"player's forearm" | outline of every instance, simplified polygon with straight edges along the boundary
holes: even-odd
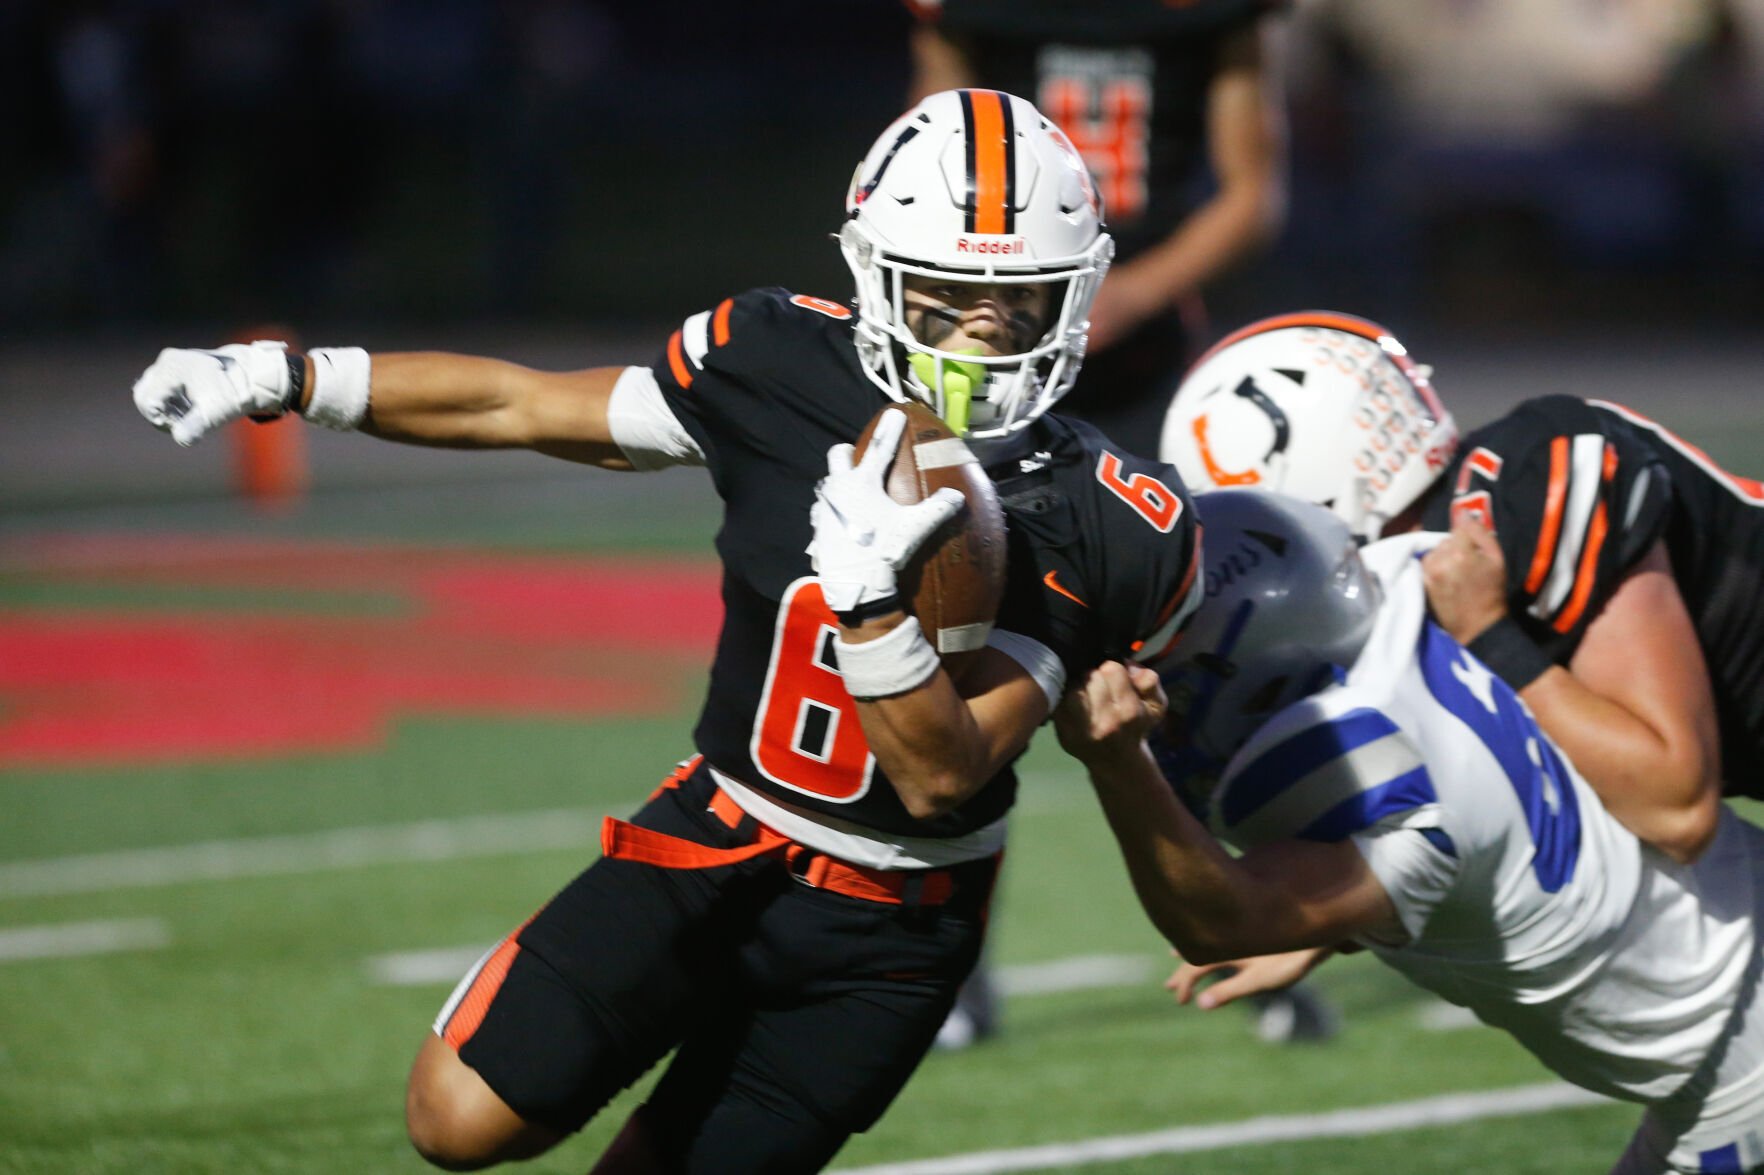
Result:
[[[934,27],[919,24],[912,31],[909,42],[913,66],[912,76],[909,83],[908,104],[915,104],[931,94],[947,90],[964,88],[974,84],[972,67],[963,48]]]
[[[500,360],[438,352],[408,352],[372,355],[372,393],[368,418],[361,429],[382,438],[413,443],[455,447],[513,447],[520,433],[510,364]]]
[[[1196,209],[1160,243],[1130,265],[1144,266],[1162,291],[1166,303],[1198,290],[1274,237],[1284,221],[1286,206],[1286,153],[1283,108],[1273,71],[1265,65],[1264,28],[1254,27],[1241,30],[1221,48],[1221,67],[1208,89],[1207,140],[1209,161],[1218,184],[1216,193]]]
[[[1663,732],[1626,708],[1588,689],[1566,670],[1554,666],[1519,693],[1543,728],[1600,797],[1613,816],[1640,839],[1682,863],[1695,860],[1715,836],[1720,806],[1719,761],[1703,749],[1714,744],[1712,715],[1698,717],[1711,728],[1706,732]]]
[[[926,820],[952,811],[973,797],[1022,751],[1047,710],[1042,688],[1010,659],[992,650],[979,650],[961,667],[959,683],[940,660],[928,675],[917,669],[909,675],[910,687],[889,689],[854,690],[857,711],[870,749],[911,815]],[[908,622],[904,612],[896,611],[841,630],[842,671],[858,668],[846,664],[857,647],[887,636]],[[854,682],[853,673],[847,672],[848,686]]]
[[[611,440],[605,405],[620,368],[563,373],[542,372],[497,359],[437,352],[379,353],[372,357],[372,396],[361,430],[386,439],[429,446],[479,449],[532,448],[612,467],[624,462]]]
[[[930,819],[954,810],[973,797],[995,774],[984,738],[969,709],[941,669],[922,686],[895,697],[857,702],[860,720],[877,763],[894,786],[908,812],[917,819]]]
[[[1278,185],[1270,181],[1255,181],[1224,189],[1189,215],[1171,235],[1121,268],[1139,267],[1161,293],[1161,303],[1167,305],[1203,287],[1267,244],[1279,230],[1285,211]]]
[[[1282,895],[1271,893],[1215,840],[1177,800],[1149,754],[1142,749],[1140,755],[1086,765],[1103,810],[1123,854],[1135,892],[1152,923],[1185,960],[1202,964],[1285,950],[1300,944],[1270,939],[1264,932],[1280,921],[1271,916]]]

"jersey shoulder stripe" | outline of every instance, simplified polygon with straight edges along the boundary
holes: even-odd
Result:
[[[1353,706],[1332,715],[1327,694],[1300,703],[1272,724],[1283,730],[1274,740],[1253,740],[1231,765],[1221,790],[1218,818],[1227,837],[1237,843],[1252,844],[1280,838],[1338,839],[1397,814],[1435,802],[1435,790],[1413,740],[1383,711],[1369,706]]]
[[[1418,766],[1408,772],[1349,796],[1296,834],[1301,839],[1326,842],[1335,842],[1373,827],[1385,820],[1439,802],[1431,777],[1425,766]]]
[[[1491,524],[1505,556],[1511,604],[1555,657],[1569,652],[1627,571],[1660,534],[1672,485],[1656,439],[1619,414],[1569,395],[1534,398],[1465,437],[1463,456],[1449,475],[1450,503],[1445,510],[1435,498],[1422,521],[1431,529],[1447,529],[1458,515],[1469,514]]]
[[[706,370],[719,367],[761,367],[787,361],[792,348],[781,336],[797,340],[809,333],[818,333],[831,326],[842,326],[850,320],[851,312],[842,304],[815,296],[790,293],[780,287],[757,288],[723,300],[713,308],[690,315],[670,337],[665,352],[665,368],[681,388],[690,388],[695,378]]]
[[[1556,437],[1552,443],[1550,511],[1546,516],[1532,565],[1533,574],[1547,557],[1549,567],[1528,608],[1530,614],[1562,633],[1571,629],[1584,610],[1592,588],[1599,556],[1609,525],[1604,489],[1617,472],[1618,454],[1599,433],[1582,433],[1569,437]],[[1557,501],[1558,469],[1567,486]],[[1553,551],[1545,549],[1553,535]]]

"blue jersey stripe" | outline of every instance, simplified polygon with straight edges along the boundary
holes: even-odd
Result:
[[[1739,1175],[1744,1169],[1741,1161],[1738,1144],[1732,1143],[1721,1147],[1703,1151],[1699,1155],[1699,1171],[1711,1175]]]
[[[1363,746],[1398,731],[1397,725],[1379,711],[1361,708],[1303,731],[1267,751],[1234,776],[1224,796],[1220,814],[1228,826],[1235,826],[1311,772]]]
[[[1437,801],[1437,794],[1426,768],[1420,765],[1409,772],[1343,800],[1298,833],[1300,839],[1328,842],[1340,841],[1385,819]]]

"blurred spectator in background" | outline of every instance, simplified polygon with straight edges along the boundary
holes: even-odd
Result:
[[[1121,446],[1147,456],[1155,452],[1164,405],[1207,334],[1200,297],[1203,287],[1276,234],[1285,211],[1284,106],[1266,18],[1279,0],[1202,0],[1176,5],[1150,0],[908,0],[920,22],[913,34],[912,99],[946,88],[977,84],[1027,96],[1066,131],[1096,177],[1119,252],[1093,308],[1090,347],[1085,366],[1062,410],[1096,424]]]
[[[0,15],[0,89],[8,115],[0,144],[11,164],[0,168],[0,199],[17,211],[0,244],[0,313],[24,306],[34,299],[80,300],[88,313],[110,313],[138,304],[146,296],[162,186],[161,103],[155,89],[153,38],[156,28],[136,6],[76,0],[61,5],[9,6]]]
[[[1501,324],[1547,320],[1575,299],[1595,318],[1622,315],[1657,321],[1662,279],[1709,284],[1709,304],[1730,302],[1735,284],[1756,286],[1742,260],[1764,245],[1756,176],[1759,104],[1755,70],[1748,80],[1737,10],[1753,0],[1312,0],[1297,13],[1291,75],[1299,171],[1287,257],[1296,271],[1340,280],[1289,291],[1301,303],[1354,295],[1377,313],[1431,313],[1452,321]]]
[[[579,0],[8,0],[0,15],[0,330],[174,325],[211,338],[247,319],[286,318],[296,306],[314,319],[416,324],[661,319],[675,306],[748,284],[761,269],[803,289],[837,292],[846,276],[802,228],[832,230],[822,196],[846,179],[844,144],[899,110],[915,39],[922,69],[955,70],[1074,112],[1067,125],[1105,180],[1124,259],[1106,284],[1077,411],[1093,410],[1134,352],[1132,323],[1154,302],[1167,327],[1199,283],[1222,319],[1249,320],[1278,305],[1352,304],[1377,317],[1514,332],[1676,322],[1747,328],[1764,306],[1764,0],[1293,0],[1277,56],[1261,50],[1257,0],[1122,3],[1069,0],[943,0],[941,18],[916,22],[900,0],[620,3]],[[1238,170],[1216,155],[1240,140],[1197,112],[1229,90],[1263,106],[1266,200],[1245,199],[1236,230],[1207,233],[1216,249],[1269,232],[1279,201],[1280,112],[1292,119],[1290,221],[1273,250],[1250,265],[1205,258],[1158,303],[1151,258],[1177,255],[1177,226],[1200,224]],[[1143,159],[1112,129],[1138,116],[1148,139]],[[1176,51],[1166,41],[1211,27],[1206,50]],[[1132,82],[1150,72],[1157,102],[1134,107]],[[1111,107],[1100,105],[1104,75],[1127,79]],[[680,184],[682,159],[716,184]],[[1170,95],[1186,95],[1188,113],[1167,122]],[[1148,349],[1147,371],[1183,361]]]

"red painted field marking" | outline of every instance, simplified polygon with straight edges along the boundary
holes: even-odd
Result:
[[[227,589],[294,595],[295,605],[271,610],[207,610],[169,606],[0,609],[0,766],[44,768],[243,758],[379,746],[398,716],[423,714],[595,717],[656,714],[681,703],[681,684],[703,669],[721,618],[715,563],[446,550],[406,550],[260,540],[156,539],[14,543],[0,558],[0,568],[79,586]],[[318,606],[340,595],[391,603],[390,614],[324,614],[298,608],[303,592]]]

